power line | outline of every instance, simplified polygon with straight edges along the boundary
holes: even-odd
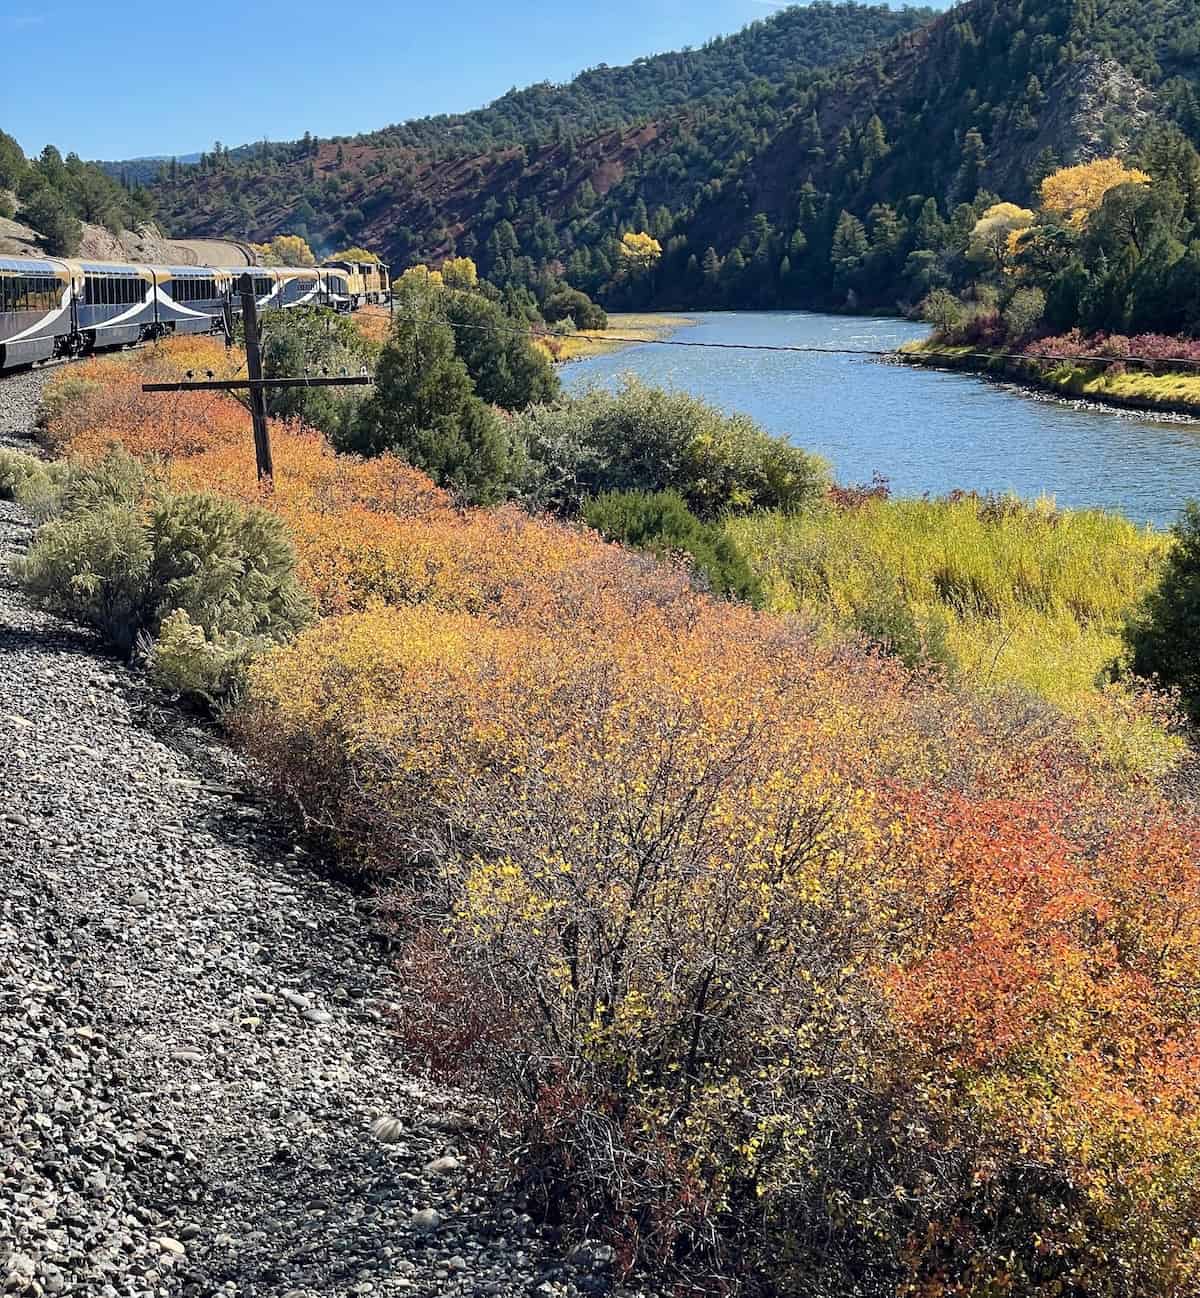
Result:
[[[1184,358],[1156,359],[1132,356],[1126,357],[1086,354],[1043,353],[1034,355],[1028,353],[987,351],[925,351],[908,353],[895,349],[832,347],[811,345],[761,344],[667,338],[640,338],[617,335],[600,336],[595,332],[590,331],[572,336],[601,345],[647,345],[684,348],[813,355],[862,356],[903,361],[909,355],[917,360],[932,359],[960,360],[964,359],[1038,361],[1056,361],[1087,364],[1111,365],[1116,363],[1154,366],[1200,368],[1200,360]],[[394,317],[416,323],[441,324],[451,328],[524,338],[538,343],[557,336],[529,329],[509,328],[455,321],[431,316],[406,315],[398,312]]]

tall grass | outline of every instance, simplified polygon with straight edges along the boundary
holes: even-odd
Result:
[[[1061,703],[1091,689],[1100,670],[1120,651],[1119,629],[1126,615],[1154,582],[1170,537],[1100,510],[1060,511],[1047,499],[1028,505],[1012,499],[958,495],[943,499],[868,500],[856,508],[825,507],[799,515],[765,513],[727,523],[730,533],[748,556],[774,610],[812,610],[840,624],[855,624],[882,596],[898,596],[917,617],[945,619],[947,640],[962,673],[978,683],[1019,683]]]

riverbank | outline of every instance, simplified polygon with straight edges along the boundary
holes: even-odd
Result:
[[[1142,369],[1128,371],[1120,361],[1105,365],[1014,357],[995,349],[982,349],[966,345],[951,345],[928,340],[904,345],[895,356],[902,363],[957,372],[969,372],[1014,383],[1029,390],[1102,407],[1146,413],[1172,420],[1200,421],[1200,374],[1169,370],[1170,361],[1161,363],[1161,374]]]
[[[563,363],[611,353],[641,343],[662,339],[679,329],[695,324],[694,320],[686,316],[651,313],[610,314],[607,331],[582,331],[557,339],[558,348],[555,359]]]

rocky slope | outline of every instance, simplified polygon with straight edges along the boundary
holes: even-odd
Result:
[[[252,254],[238,241],[217,239],[173,240],[165,238],[157,228],[150,226],[114,234],[103,226],[85,223],[82,243],[76,257],[82,260],[111,261],[164,265],[215,265],[230,266],[254,264]],[[39,238],[34,230],[18,221],[0,218],[0,257],[36,258],[44,256]]]

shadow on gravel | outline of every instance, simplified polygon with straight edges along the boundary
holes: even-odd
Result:
[[[218,1202],[227,1201],[234,1210],[229,1224],[237,1226],[240,1247],[211,1249],[202,1265],[212,1283],[234,1281],[253,1294],[271,1295],[299,1286],[319,1288],[390,1274],[396,1258],[407,1256],[416,1262],[427,1246],[409,1234],[408,1221],[415,1206],[414,1177],[402,1164],[347,1133],[346,1137],[323,1147],[316,1162],[312,1150],[280,1144],[270,1162],[246,1171],[234,1184],[213,1183],[209,1188]],[[268,1249],[245,1246],[261,1235],[271,1242]],[[474,1220],[476,1238],[491,1222]],[[432,1241],[428,1246],[432,1261],[439,1251]]]
[[[108,650],[95,632],[83,627],[77,627],[69,623],[56,622],[40,627],[16,627],[0,624],[0,654],[15,654],[29,651],[94,658],[109,664],[124,664],[120,656]]]

